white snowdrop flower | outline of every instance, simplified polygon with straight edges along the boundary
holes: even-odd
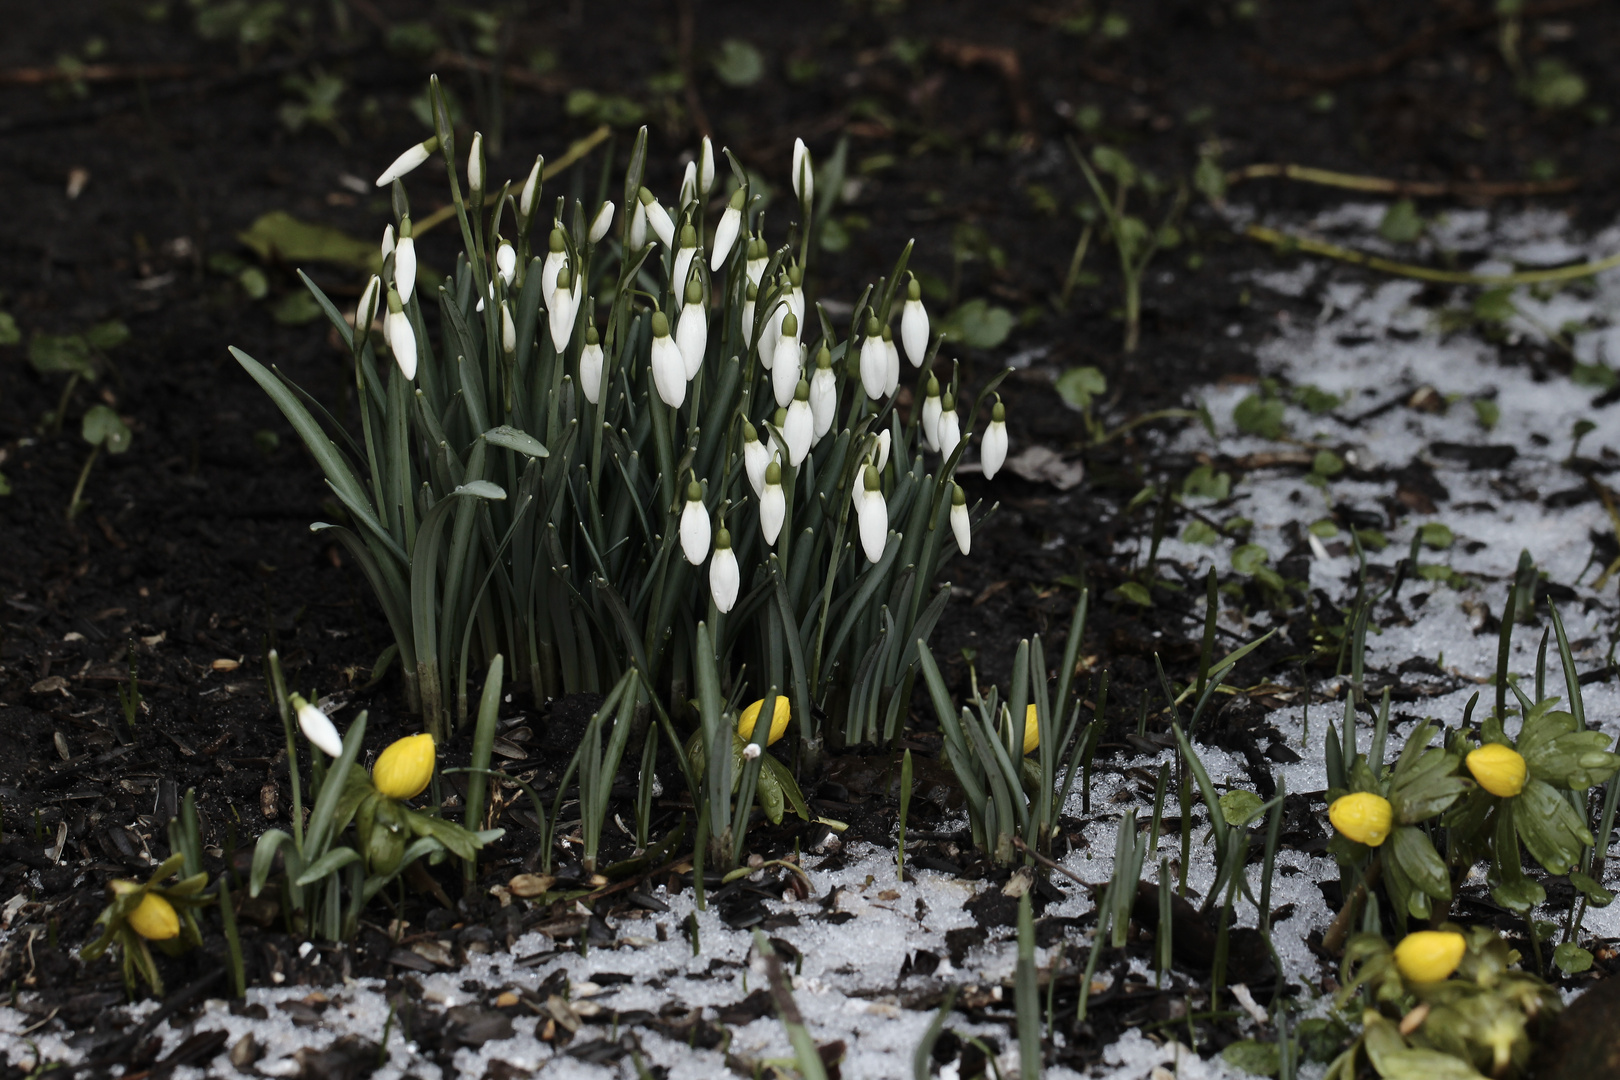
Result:
[[[954,453],[961,438],[960,419],[953,394],[946,393],[941,400],[941,413],[937,425],[937,440],[940,452],[946,459]]]
[[[475,195],[481,194],[484,188],[484,167],[482,137],[480,132],[474,132],[469,145],[467,168],[469,190]]]
[[[407,217],[401,220],[400,233],[394,253],[394,284],[400,295],[402,303],[409,303],[414,292],[417,276],[417,262],[414,247],[414,240],[410,231],[410,219]]]
[[[588,236],[591,244],[599,243],[606,235],[611,227],[615,212],[615,204],[611,200],[605,201],[591,224]]]
[[[929,335],[929,321],[921,298],[920,285],[913,275],[907,286],[907,298],[902,307],[901,324],[901,341],[907,358],[913,367],[920,367],[926,357]]]
[[[414,379],[417,366],[417,345],[412,324],[405,313],[397,291],[391,287],[388,293],[388,313],[384,321],[384,337],[393,353],[401,371],[407,380]]]
[[[653,196],[647,188],[641,187],[638,198],[643,208],[648,224],[659,239],[667,248],[673,248],[676,236],[674,223],[665,209]]]
[[[438,137],[434,136],[406,150],[376,179],[376,187],[386,187],[395,180],[407,175],[429,159],[439,146]]]
[[[740,574],[738,564],[731,546],[730,532],[723,525],[715,532],[714,549],[710,562],[709,578],[712,598],[718,611],[729,612],[735,604],[740,588]]]
[[[818,441],[828,433],[836,417],[837,396],[835,376],[831,366],[830,352],[825,342],[817,353],[815,370],[809,382],[809,402],[814,422],[814,438]]]
[[[921,429],[924,441],[930,451],[938,451],[938,424],[942,411],[938,379],[930,373],[921,414]]]
[[[362,343],[376,317],[381,295],[381,278],[372,274],[357,304],[354,322],[356,348]]]
[[[395,232],[393,224],[387,224],[385,228],[380,247],[381,258],[385,260],[393,253],[396,247]]]
[[[741,310],[741,331],[745,341],[749,346],[753,345],[755,334],[755,322],[757,291],[756,286],[751,283],[746,286],[744,303]]]
[[[760,507],[759,511],[762,535],[768,546],[774,546],[785,520],[786,510],[785,497],[781,484],[781,472],[779,464],[773,460],[766,466],[764,487],[759,499]]]
[[[763,275],[768,266],[769,260],[769,250],[763,239],[756,235],[749,240],[747,252],[746,272],[749,280],[756,288],[761,287]]]
[[[874,316],[869,316],[866,322],[865,336],[860,349],[859,362],[862,385],[868,397],[875,401],[883,397],[888,377],[888,358],[882,338],[882,329]]]
[[[705,135],[702,140],[697,165],[697,187],[700,196],[706,197],[713,187],[716,175],[716,159],[711,138]]]
[[[991,422],[983,438],[980,451],[980,458],[985,479],[993,479],[1006,460],[1008,448],[1008,439],[1005,421],[1005,407],[998,399],[992,410]]]
[[[792,402],[787,408],[783,429],[783,433],[787,446],[789,463],[796,467],[802,462],[809,451],[814,437],[814,417],[809,401],[810,390],[808,382],[801,378],[797,383]]]
[[[598,332],[594,325],[587,324],[585,340],[585,345],[581,352],[579,366],[581,388],[587,400],[594,405],[599,404],[603,388],[604,365],[604,356]]]
[[[694,279],[686,285],[686,302],[678,317],[675,338],[684,360],[684,373],[687,380],[695,378],[699,371],[706,351],[708,328],[708,311],[702,303],[702,286]]]
[[[689,223],[681,227],[672,267],[670,285],[678,308],[684,304],[691,267],[696,251],[696,232],[694,227]]]
[[[509,304],[502,304],[501,308],[502,320],[502,343],[503,351],[508,354],[515,352],[517,340],[516,330]]]
[[[660,311],[652,315],[653,340],[651,347],[650,365],[658,394],[665,404],[677,408],[683,404],[686,392],[685,361],[678,346],[671,336],[667,316]]]
[[[751,741],[745,745],[742,754],[743,758],[747,761],[753,761],[758,759],[762,752],[760,745],[756,742]]]
[[[688,562],[693,565],[699,565],[708,557],[711,538],[711,529],[709,517],[703,501],[703,489],[695,480],[687,485],[687,499],[680,518],[679,532],[683,553]]]
[[[763,495],[766,470],[771,458],[770,451],[758,437],[757,431],[752,424],[745,421],[743,435],[744,441],[743,449],[745,472],[757,499]]]
[[[789,289],[786,295],[790,309],[799,321],[802,327],[805,323],[805,299],[802,285],[803,279],[803,270],[796,265],[789,268],[787,272],[787,278]]]
[[[740,187],[733,194],[716,227],[713,248],[710,257],[711,272],[718,272],[728,257],[740,231],[742,219],[742,211],[745,201],[745,190]]]
[[[550,332],[555,350],[560,354],[565,351],[571,338],[581,293],[581,283],[573,278],[568,268],[564,267],[558,274],[556,287],[550,297],[548,305],[548,319]]]
[[[884,470],[889,460],[891,440],[891,432],[887,428],[877,433],[873,454],[873,463],[880,473]]]
[[[311,744],[333,758],[339,757],[343,750],[342,740],[334,725],[325,713],[294,692],[289,698],[295,709],[300,729]]]
[[[559,272],[567,265],[566,242],[562,228],[552,228],[548,241],[548,251],[541,269],[541,296],[548,300],[555,289]]]
[[[952,504],[950,512],[950,523],[959,550],[965,555],[971,551],[971,526],[964,488],[959,485],[953,485]]]
[[[793,188],[802,206],[813,203],[814,185],[814,171],[811,155],[802,138],[796,138],[793,154],[792,175]]]
[[[533,217],[535,205],[543,183],[544,156],[537,156],[530,172],[521,189],[519,200],[519,211],[525,219]]]
[[[689,206],[696,202],[698,194],[697,173],[697,166],[695,161],[688,161],[684,171],[679,193],[679,207],[683,211]]]
[[[517,260],[515,250],[510,242],[503,238],[500,242],[496,254],[496,265],[498,274],[506,285],[510,287],[515,279]]]
[[[862,482],[864,490],[857,507],[859,530],[863,550],[870,563],[876,563],[882,559],[888,532],[888,511],[881,487],[877,469],[869,465],[864,468]]]
[[[898,351],[894,342],[891,327],[885,326],[882,331],[882,341],[885,357],[885,381],[884,396],[893,396],[898,389],[900,369],[900,360]]]
[[[627,238],[630,251],[638,252],[646,246],[647,240],[647,217],[643,206],[638,199],[632,209]]]
[[[798,321],[790,311],[782,318],[780,335],[773,348],[771,371],[773,392],[778,406],[785,407],[793,400],[795,389],[801,380],[802,368],[802,347],[798,337]]]
[[[762,365],[767,372],[773,369],[776,345],[780,342],[782,321],[788,310],[785,300],[778,295],[762,321],[759,332],[758,350]]]

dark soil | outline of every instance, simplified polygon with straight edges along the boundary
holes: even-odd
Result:
[[[70,2],[8,9],[0,56],[0,309],[16,317],[24,343],[0,348],[0,550],[0,897],[28,896],[14,921],[39,933],[0,954],[0,986],[48,990],[67,1022],[89,1024],[117,988],[112,965],[83,968],[69,952],[87,938],[109,877],[138,876],[169,851],[164,827],[187,789],[195,788],[213,866],[288,814],[282,735],[262,673],[266,650],[277,648],[292,684],[354,713],[366,708],[381,740],[412,730],[394,674],[369,678],[389,635],[360,575],[308,528],[329,494],[290,428],[224,350],[239,344],[328,403],[353,390],[323,324],[280,325],[270,312],[300,287],[290,266],[265,266],[270,295],[254,303],[213,257],[252,258],[234,236],[262,213],[279,209],[375,240],[387,218],[385,201],[363,182],[425,132],[408,105],[437,70],[486,134],[496,127],[473,25],[420,3],[344,4],[348,29],[333,27],[331,4],[297,4],[264,42],[203,39],[191,5]],[[1579,0],[1528,3],[1519,48],[1526,72],[1555,57],[1586,81],[1581,105],[1550,113],[1529,102],[1499,48],[1499,25],[1488,0],[1310,4],[1167,0],[1118,6],[1128,32],[1111,37],[1093,4],[852,3],[815,10],[687,2],[559,6],[503,24],[498,53],[514,70],[499,98],[503,143],[491,171],[521,177],[536,150],[554,158],[598,121],[567,106],[572,90],[624,95],[652,126],[650,185],[667,194],[679,182],[674,159],[706,129],[754,169],[784,177],[796,134],[823,158],[848,134],[854,199],[839,211],[853,241],[821,263],[810,293],[849,300],[914,236],[913,267],[1022,316],[1004,347],[961,354],[972,387],[1015,355],[1025,364],[1004,385],[1014,452],[1038,442],[1080,457],[1080,420],[1050,389],[1054,372],[1090,363],[1109,378],[1108,421],[1174,405],[1196,384],[1254,377],[1252,350],[1291,302],[1248,297],[1233,272],[1276,262],[1194,200],[1181,247],[1163,254],[1146,278],[1141,350],[1124,356],[1113,251],[1098,242],[1068,311],[1055,307],[1081,223],[1071,211],[1085,193],[1065,140],[1112,143],[1171,185],[1211,152],[1227,167],[1270,161],[1453,184],[1566,177],[1578,185],[1540,202],[1605,225],[1620,206],[1619,101],[1620,8]],[[1132,496],[1197,464],[1158,456],[1130,435],[1083,455],[1088,479],[1067,493],[1009,476],[965,479],[971,495],[1002,504],[971,555],[946,567],[959,596],[933,641],[954,686],[966,686],[965,649],[984,678],[1004,678],[1018,638],[1040,631],[1057,656],[1082,575],[1096,599],[1081,655],[1111,675],[1122,718],[1154,684],[1153,654],[1183,679],[1196,663],[1202,582],[1158,589],[1153,609],[1102,599],[1132,571],[1115,553],[1120,540],[1151,536],[1157,503],[1126,513]],[[65,383],[29,367],[27,340],[117,319],[132,333],[68,399],[64,424],[43,426]],[[404,974],[382,935],[313,970],[269,918],[248,923],[250,977],[322,981],[349,971]],[[893,776],[883,760],[805,783],[861,836],[888,837]],[[135,431],[130,452],[97,461],[75,521],[64,514],[87,449],[78,419],[96,401],[113,406]],[[345,80],[337,115],[345,144],[317,124],[291,134],[276,110],[299,97],[282,80],[323,71]],[[521,768],[554,785],[569,748],[541,705],[516,699],[507,720],[541,732]],[[721,84],[709,59],[728,34],[748,36],[766,59],[766,77],[744,91]],[[536,836],[519,802],[487,869],[492,882],[534,863]],[[1273,210],[1340,202],[1340,192],[1255,180],[1232,195]],[[415,920],[465,923],[502,941],[519,930],[483,900]],[[1296,619],[1255,669],[1293,670],[1308,638]],[[422,241],[423,263],[446,268],[459,241],[448,227]],[[595,189],[600,153],[553,184],[550,193]],[[435,27],[444,51],[410,52],[400,29],[421,20]],[[1240,710],[1209,728],[1239,747],[1257,745]],[[444,202],[443,177],[426,168],[411,183],[421,206]],[[116,694],[134,665],[144,703],[129,725]],[[310,267],[329,292],[354,295],[352,272]],[[760,834],[766,853],[816,839],[783,829]],[[208,960],[169,963],[171,988],[202,975]],[[971,871],[968,855],[942,843],[933,859]]]

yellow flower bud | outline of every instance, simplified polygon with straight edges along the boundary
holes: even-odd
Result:
[[[1330,821],[1337,830],[1352,841],[1375,847],[1380,846],[1388,838],[1392,824],[1392,808],[1387,800],[1375,794],[1361,792],[1347,795],[1335,800],[1329,809]]]
[[[784,695],[778,695],[775,699],[767,744],[773,744],[784,736],[787,730],[790,718],[790,706],[788,698]],[[738,733],[744,741],[752,739],[756,722],[763,709],[764,702],[762,698],[748,706],[739,717]]]
[[[1040,741],[1038,722],[1038,711],[1036,705],[1032,703],[1026,707],[1025,723],[1023,738],[1023,753],[1026,755],[1038,748]]]
[[[127,924],[142,937],[149,940],[162,941],[178,937],[180,930],[179,918],[173,906],[162,896],[148,891],[143,897],[140,903],[127,918]]]
[[[1490,794],[1506,798],[1518,795],[1524,788],[1527,777],[1527,766],[1525,760],[1516,750],[1498,743],[1488,743],[1466,755],[1465,763],[1476,781]]]
[[[400,800],[413,798],[427,787],[435,766],[436,749],[431,735],[423,733],[396,740],[379,755],[372,772],[373,785],[379,793],[389,798]]]
[[[1446,980],[1456,970],[1466,950],[1466,941],[1462,934],[1449,931],[1426,931],[1409,933],[1394,949],[1394,956],[1398,970],[1406,980],[1418,983],[1432,983]]]

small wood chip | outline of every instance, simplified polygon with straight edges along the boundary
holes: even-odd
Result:
[[[231,672],[236,670],[241,667],[241,660],[226,658],[218,658],[213,661],[211,666],[213,671],[226,672]]]
[[[512,896],[524,899],[530,899],[540,896],[549,891],[555,881],[555,876],[530,874],[518,874],[509,880],[507,887]]]

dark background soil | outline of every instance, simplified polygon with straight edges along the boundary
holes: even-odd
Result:
[[[409,106],[435,70],[462,102],[468,126],[493,131],[493,104],[466,68],[488,64],[471,21],[424,3],[295,4],[263,42],[204,39],[190,3],[70,2],[7,6],[0,55],[0,309],[16,317],[24,343],[0,348],[0,467],[13,491],[0,500],[0,898],[27,891],[62,947],[41,971],[66,975],[65,949],[85,939],[106,878],[137,873],[167,849],[163,826],[185,789],[197,787],[209,845],[248,844],[285,805],[280,733],[261,673],[265,650],[276,646],[295,686],[369,710],[379,739],[410,731],[394,676],[364,690],[388,632],[359,575],[307,529],[328,493],[290,428],[224,351],[237,344],[329,402],[350,390],[323,323],[284,327],[269,310],[298,286],[290,266],[265,266],[271,295],[258,303],[209,265],[222,252],[254,261],[234,236],[262,213],[277,209],[375,240],[389,215],[368,180],[426,131]],[[1021,316],[1009,341],[992,353],[962,352],[971,386],[1026,349],[1045,350],[1004,385],[1014,454],[1030,443],[1077,449],[1080,421],[1050,389],[1054,371],[1090,363],[1108,374],[1110,420],[1179,404],[1193,385],[1254,376],[1251,350],[1287,301],[1248,297],[1233,273],[1277,258],[1230,233],[1195,199],[1183,244],[1148,271],[1141,350],[1123,356],[1113,251],[1095,244],[1069,311],[1054,308],[1081,223],[1072,210],[1084,193],[1064,140],[1115,145],[1169,184],[1188,176],[1202,151],[1231,167],[1273,160],[1396,178],[1463,182],[1575,177],[1573,192],[1540,200],[1589,224],[1609,223],[1619,202],[1620,7],[1576,0],[1528,3],[1519,48],[1528,69],[1555,56],[1587,81],[1582,105],[1548,113],[1526,100],[1499,49],[1500,27],[1489,0],[1147,1],[1130,4],[855,3],[768,6],[688,1],[508,8],[496,54],[513,72],[499,95],[503,144],[490,172],[521,179],[537,151],[554,159],[599,121],[567,106],[574,90],[625,97],[651,126],[649,184],[667,198],[702,130],[769,178],[785,178],[795,135],[824,159],[846,134],[857,192],[838,212],[853,241],[818,264],[810,294],[851,300],[915,236],[912,266]],[[1151,530],[1152,511],[1122,512],[1144,483],[1187,468],[1125,438],[1088,458],[1088,481],[1067,494],[1009,476],[966,479],[971,495],[1001,502],[997,517],[944,573],[962,592],[934,640],[954,682],[965,684],[964,647],[989,678],[1004,677],[1017,638],[1038,630],[1058,649],[1075,594],[1058,578],[1084,573],[1098,597],[1123,578],[1116,541]],[[1185,675],[1197,652],[1182,644],[1201,605],[1165,592],[1151,611],[1098,602],[1084,643],[1133,709],[1157,649]],[[64,382],[27,364],[31,335],[76,332],[116,317],[132,330],[97,382],[74,392],[61,433],[40,429]],[[130,452],[98,462],[86,488],[89,508],[70,524],[63,513],[88,447],[77,437],[79,415],[97,400],[116,407],[136,432]],[[339,75],[338,136],[317,125],[292,134],[278,116],[289,75]],[[745,90],[723,85],[710,61],[724,37],[747,38],[765,58],[765,77]],[[1253,182],[1232,195],[1271,210],[1327,205],[1340,195],[1282,182]],[[125,726],[116,695],[133,647],[147,709]],[[432,165],[410,178],[419,216],[449,197]],[[600,152],[549,186],[548,196],[597,183]],[[422,241],[423,262],[446,268],[458,242],[448,227]],[[354,273],[309,268],[333,293],[355,292]],[[440,43],[412,52],[400,29],[422,22]],[[63,56],[106,69],[65,80]],[[63,865],[40,856],[67,823]],[[1284,664],[1303,641],[1296,627],[1271,660]],[[36,974],[0,957],[4,982]],[[69,172],[89,170],[81,193],[68,197]],[[1103,32],[1109,15],[1129,19],[1122,37]],[[976,244],[1003,254],[955,262]],[[512,839],[513,859],[532,848],[533,835]]]

